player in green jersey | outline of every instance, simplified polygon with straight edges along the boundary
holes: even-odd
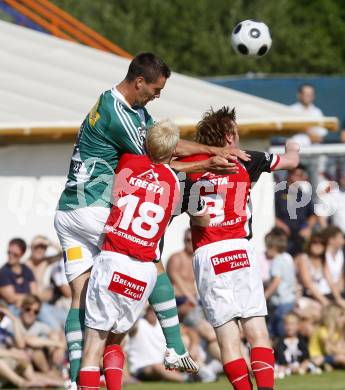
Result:
[[[152,53],[141,53],[131,61],[126,78],[112,89],[102,93],[97,102],[85,119],[80,129],[74,149],[65,189],[61,195],[54,223],[64,253],[66,274],[72,291],[72,303],[66,322],[65,330],[71,368],[71,380],[74,388],[78,374],[83,345],[85,295],[94,257],[98,254],[104,225],[109,215],[111,190],[114,172],[119,159],[123,153],[145,154],[144,143],[147,128],[154,123],[145,106],[148,102],[160,97],[160,93],[170,75],[170,70],[164,62]],[[181,337],[173,288],[161,263],[157,263],[158,275],[157,282],[149,300],[155,310],[166,338],[167,348],[165,363],[167,368],[177,368],[181,370],[188,370],[195,365],[184,346]],[[209,160],[184,163],[176,161],[171,164],[176,170],[188,172],[233,169],[235,165],[227,160],[235,154],[242,158],[246,158],[240,151],[206,146],[180,139],[175,155],[181,157],[197,153],[205,153],[211,155]]]

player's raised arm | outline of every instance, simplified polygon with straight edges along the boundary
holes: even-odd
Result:
[[[200,172],[209,172],[223,174],[238,173],[238,167],[235,162],[228,161],[226,158],[219,156],[213,156],[207,159],[196,161],[192,161],[184,162],[176,160],[171,161],[170,165],[174,169],[179,172],[193,173]]]
[[[196,142],[180,139],[175,151],[174,156],[179,157],[184,157],[189,156],[195,154],[207,154],[211,156],[219,156],[229,160],[235,160],[239,158],[244,161],[250,160],[250,156],[244,151],[236,147],[230,146],[219,147],[202,144]]]
[[[300,148],[298,143],[292,141],[288,141],[286,144],[285,148],[285,152],[284,154],[279,156],[279,161],[274,169],[277,170],[292,169],[297,167],[299,163],[300,159],[299,152]]]

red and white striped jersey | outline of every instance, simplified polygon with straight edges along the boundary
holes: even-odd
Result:
[[[202,173],[190,174],[189,176],[198,188],[202,198],[208,207],[208,212],[210,215],[210,222],[207,227],[195,226],[191,226],[193,243],[194,249],[215,242],[228,239],[251,238],[252,234],[251,224],[252,220],[250,193],[252,186],[259,178],[262,172],[269,172],[273,171],[279,161],[279,156],[263,152],[249,151],[251,160],[247,162],[237,162],[239,170],[238,174],[219,175],[208,172]],[[208,159],[209,155],[194,155],[183,159],[182,161],[196,161]]]
[[[160,257],[159,250],[157,246],[168,224],[176,205],[180,198],[180,188],[178,178],[168,164],[155,164],[145,155],[124,154],[121,158],[115,173],[113,196],[113,205],[105,227],[106,236],[101,250],[117,252],[136,258],[142,261],[151,261]]]

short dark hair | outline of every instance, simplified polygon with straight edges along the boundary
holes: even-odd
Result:
[[[42,303],[39,297],[35,295],[31,294],[26,294],[22,302],[21,307],[24,309],[31,307],[35,303],[39,305],[39,308],[41,308]]]
[[[218,146],[220,147],[225,146],[225,135],[230,134],[235,135],[235,128],[234,123],[236,120],[236,114],[234,108],[230,110],[228,106],[224,106],[215,112],[212,108],[204,114],[202,119],[197,125],[197,130],[195,140],[199,143],[211,146]]]
[[[19,247],[24,255],[25,251],[26,252],[27,247],[26,243],[23,239],[19,238],[14,238],[9,241],[9,246],[11,245],[15,245]]]
[[[265,237],[265,242],[267,250],[268,249],[274,249],[279,253],[283,253],[286,251],[288,244],[288,239],[287,235],[284,230],[278,227],[274,227]]]
[[[145,52],[137,55],[131,62],[129,66],[127,74],[125,78],[128,81],[132,81],[136,78],[140,76],[144,78],[147,83],[152,83],[156,81],[160,76],[164,76],[166,79],[170,77],[171,71],[167,64],[164,61],[154,54],[149,52]]]
[[[300,84],[298,88],[298,92],[301,93],[305,87],[308,87],[313,88],[314,92],[315,90],[315,86],[309,83],[302,83],[304,84]]]

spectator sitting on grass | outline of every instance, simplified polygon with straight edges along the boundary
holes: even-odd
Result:
[[[323,324],[315,329],[309,340],[309,351],[310,357],[314,364],[320,367],[323,367],[327,370],[333,367],[345,367],[345,310],[335,305],[326,306],[323,316]]]
[[[314,365],[310,362],[309,357],[308,346],[304,338],[299,335],[299,319],[297,315],[293,313],[289,313],[284,318],[284,322],[285,336],[278,339],[275,349],[276,362],[278,366],[278,377],[280,378],[292,374],[299,374],[303,375],[308,370],[314,370]]]
[[[3,386],[10,384],[21,388],[34,387],[61,386],[63,381],[55,379],[35,371],[33,367],[30,355],[26,348],[26,343],[22,325],[20,319],[14,316],[8,308],[6,303],[3,300],[0,304],[0,385]]]
[[[58,374],[61,370],[62,365],[64,361],[66,350],[66,345],[64,339],[64,335],[62,331],[54,331],[46,324],[37,320],[38,315],[41,307],[41,302],[38,297],[31,295],[27,295],[22,302],[22,307],[20,313],[20,318],[22,325],[25,342],[28,348],[30,348],[33,363],[38,370],[53,379],[57,379],[61,376]]]

